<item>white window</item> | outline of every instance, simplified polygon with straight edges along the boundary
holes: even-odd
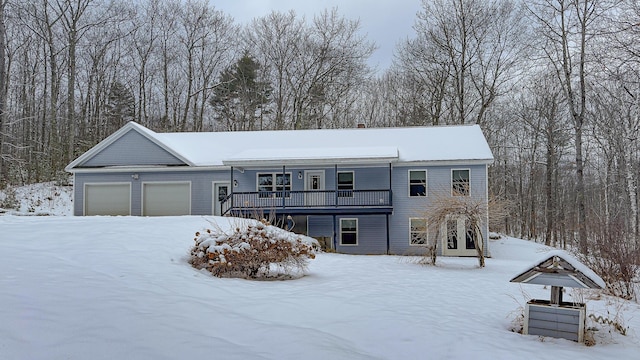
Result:
[[[358,245],[358,218],[344,218],[340,220],[340,245]]]
[[[428,243],[427,220],[423,218],[410,218],[410,246],[426,246]]]
[[[426,196],[427,192],[427,174],[426,170],[409,170],[409,196],[412,197]]]
[[[353,197],[354,183],[354,173],[351,171],[343,171],[337,173],[337,181],[338,197]]]
[[[466,196],[470,195],[470,169],[452,169],[452,182],[451,180],[452,188],[452,196]]]
[[[257,190],[259,193],[259,197],[263,198],[270,197],[283,197],[281,196],[289,197],[291,189],[291,173],[257,173]]]

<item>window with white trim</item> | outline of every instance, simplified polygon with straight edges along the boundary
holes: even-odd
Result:
[[[340,245],[358,245],[358,218],[341,218],[340,221]]]
[[[466,196],[470,195],[470,169],[452,169],[452,196]]]
[[[342,171],[337,173],[337,181],[338,197],[353,197],[354,183],[354,171]]]
[[[291,173],[257,173],[257,190],[259,193],[259,197],[263,198],[270,197],[282,197],[284,192],[285,197],[289,197],[291,189]]]
[[[426,196],[427,192],[427,170],[409,170],[409,196],[411,197]]]
[[[410,246],[426,246],[428,243],[427,220],[423,218],[409,218],[410,226]]]

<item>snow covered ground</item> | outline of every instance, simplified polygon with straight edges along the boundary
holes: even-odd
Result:
[[[587,320],[587,326],[599,329],[595,333],[596,345],[589,347],[566,340],[522,335],[509,330],[528,297],[548,299],[550,291],[540,286],[509,283],[509,279],[539,259],[548,249],[539,244],[505,237],[490,243],[492,255],[484,269],[478,269],[476,258],[438,258],[438,266],[420,266],[413,257],[322,254],[310,262],[307,277],[288,281],[252,281],[236,279],[220,279],[192,268],[186,261],[196,232],[210,226],[211,217],[172,217],[160,218],[122,217],[18,216],[12,211],[0,217],[0,359],[352,359],[637,359],[640,352],[640,305],[594,294],[584,295],[588,313],[605,316],[628,327],[628,336],[618,334],[610,327]]]
[[[0,215],[6,213],[24,215],[55,215],[68,216],[72,215],[72,186],[60,186],[56,185],[52,182],[47,182],[17,187],[10,189],[0,190]],[[12,192],[16,203],[11,207],[7,207],[6,200]]]

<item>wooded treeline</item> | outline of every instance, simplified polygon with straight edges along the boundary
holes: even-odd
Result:
[[[370,127],[460,124],[481,124],[497,160],[490,169],[489,193],[511,205],[509,216],[492,225],[492,229],[553,244],[570,241],[585,251],[621,238],[635,250],[639,242],[637,181],[639,173],[640,49],[640,5],[635,0],[425,0],[415,20],[415,36],[408,40],[399,39],[394,63],[389,69],[372,69],[366,64],[375,49],[375,40],[365,37],[358,21],[343,17],[337,8],[307,19],[293,13],[274,12],[242,26],[206,1],[152,0],[0,0],[0,92],[0,185],[34,182],[64,178],[63,166],[130,120],[136,121],[156,131],[215,131],[352,127],[361,122]]]

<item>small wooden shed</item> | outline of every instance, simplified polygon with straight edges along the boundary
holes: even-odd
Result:
[[[564,251],[555,250],[547,253],[542,259],[535,262],[533,266],[511,279],[509,282],[534,284],[551,286],[551,296],[550,301],[533,299],[526,304],[523,334],[547,336],[567,339],[583,343],[585,329],[586,307],[584,303],[567,302],[563,301],[563,287],[579,288],[602,289],[606,286],[605,282],[589,268]]]

